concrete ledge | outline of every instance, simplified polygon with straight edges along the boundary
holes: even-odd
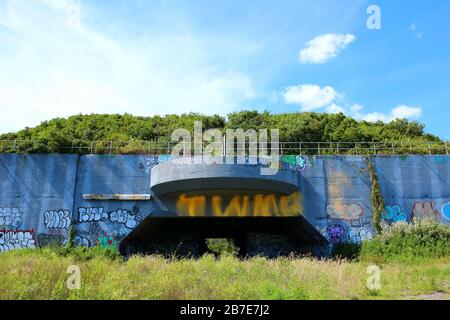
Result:
[[[151,175],[151,182],[150,186],[153,191],[158,194],[163,194],[183,191],[208,190],[217,189],[240,190],[260,190],[279,193],[277,194],[290,194],[298,189],[298,175],[296,172],[287,170],[280,170],[274,175],[260,175],[261,165],[232,164],[182,164],[171,161],[167,161],[152,168]]]
[[[114,200],[129,201],[146,200],[150,200],[151,196],[150,194],[83,194],[83,199],[86,200]]]

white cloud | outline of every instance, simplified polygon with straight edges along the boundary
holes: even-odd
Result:
[[[326,112],[329,113],[335,114],[340,113],[345,113],[345,109],[343,107],[339,106],[334,103],[332,104],[326,108]]]
[[[392,109],[391,116],[393,119],[398,118],[419,119],[422,115],[422,109],[418,107],[412,107],[405,105],[400,105]]]
[[[363,113],[364,106],[356,103],[350,105],[346,104],[342,105],[337,103],[345,98],[344,94],[339,93],[333,88],[329,86],[321,87],[315,84],[302,84],[304,85],[290,86],[286,88],[283,93],[284,102],[288,104],[297,104],[301,107],[301,111],[320,111],[333,114],[342,113],[352,117],[358,120],[362,120],[370,122],[374,122],[381,121],[386,123],[394,120],[398,118],[403,119],[416,120],[422,116],[422,108],[409,106],[403,104],[395,107],[387,113],[379,112]]]
[[[365,113],[367,114],[361,113],[363,107],[360,105],[355,105],[358,107],[353,107],[350,111],[350,115],[357,119],[366,121],[370,122],[374,122],[381,121],[386,123],[396,119],[403,119],[416,120],[422,116],[422,109],[418,107],[412,107],[404,105],[400,105],[392,109],[388,114],[379,112]]]
[[[200,39],[188,33],[157,33],[134,39],[111,37],[87,22],[96,21],[95,13],[83,5],[81,9],[82,17],[93,17],[90,21],[83,21],[75,28],[70,22],[74,1],[45,0],[29,2],[8,1],[0,4],[0,47],[9,49],[0,51],[0,98],[2,109],[2,124],[0,132],[17,130],[56,117],[67,116],[79,113],[128,113],[143,115],[177,113],[193,111],[208,114],[217,113],[225,115],[256,96],[251,78],[242,72],[208,63],[211,54]]]
[[[350,111],[353,113],[357,113],[361,111],[364,107],[363,105],[357,104],[352,104],[350,107]]]
[[[345,47],[356,39],[355,35],[349,34],[326,34],[318,36],[311,40],[306,43],[306,47],[299,52],[299,59],[301,63],[324,63],[330,59],[337,56],[337,55],[341,50],[345,49]]]
[[[302,111],[310,111],[316,109],[322,108],[330,105],[339,95],[335,90],[335,89],[329,86],[326,86],[322,88],[320,86],[313,84],[302,84],[304,85],[292,86],[286,88],[284,94],[284,101],[289,104],[300,104]]]
[[[413,34],[414,32],[416,36],[419,40],[422,37],[423,33],[419,31],[416,25],[416,23],[415,25],[414,23],[410,25],[409,30],[413,32]]]

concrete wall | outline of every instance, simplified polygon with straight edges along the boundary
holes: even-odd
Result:
[[[374,161],[379,178],[383,197],[386,205],[386,212],[383,218],[389,222],[402,221],[410,221],[414,218],[430,218],[445,224],[450,225],[450,156],[430,155],[428,156],[381,157],[377,157]]]
[[[303,198],[304,211],[308,221],[320,231],[330,243],[334,244],[344,241],[359,242],[373,237],[374,229],[372,222],[372,211],[370,203],[371,188],[369,174],[366,161],[363,157],[355,156],[323,156],[307,158],[307,165],[300,177],[300,187]]]
[[[8,250],[16,248],[33,248],[39,244],[44,245],[51,241],[62,243],[68,236],[68,232],[72,219],[71,213],[73,209],[78,155],[27,155],[5,154],[0,156],[0,231],[0,251]]]
[[[16,248],[41,246],[54,242],[63,244],[67,241],[70,225],[75,222],[76,243],[92,246],[99,243],[105,246],[114,246],[148,215],[170,215],[174,205],[170,197],[152,197],[149,201],[83,200],[83,194],[151,194],[151,168],[168,160],[168,156],[110,155],[33,155],[1,154],[0,162],[0,252]],[[374,232],[370,202],[370,181],[365,158],[357,156],[316,156],[312,157],[288,156],[283,158],[281,169],[296,172],[304,215],[308,222],[315,227],[333,244],[346,240],[357,242],[371,238]],[[414,217],[429,217],[450,225],[450,156],[431,156],[376,156],[374,162],[387,208],[383,219],[390,221],[410,221]]]

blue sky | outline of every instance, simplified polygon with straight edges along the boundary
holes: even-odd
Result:
[[[450,140],[446,118],[450,118],[450,1],[341,1],[156,1],[0,0],[0,103],[3,118],[0,133],[16,130],[56,117],[82,113],[128,113],[146,115],[188,112],[215,113],[223,114],[244,109],[268,110],[275,113],[310,110],[321,112],[342,112],[359,119],[389,121],[398,116],[425,122],[428,131]],[[378,5],[381,13],[381,29],[368,30],[366,22],[370,15],[366,11],[369,5]]]

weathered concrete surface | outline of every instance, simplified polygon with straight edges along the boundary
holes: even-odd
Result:
[[[0,230],[15,230],[0,232],[0,251],[8,250],[14,248],[33,247],[39,245],[44,245],[51,241],[62,242],[67,238],[69,228],[71,224],[74,201],[76,173],[78,155],[59,155],[51,154],[41,155],[37,154],[32,155],[0,154]]]
[[[47,244],[52,242],[63,243],[67,240],[70,225],[74,224],[77,243],[88,245],[116,245],[148,216],[163,217],[176,217],[180,197],[186,190],[181,189],[171,194],[157,195],[152,190],[152,168],[158,165],[164,168],[170,156],[110,155],[31,155],[1,154],[0,159],[0,231],[0,251]],[[288,176],[290,185],[298,185],[298,203],[305,220],[319,231],[332,245],[344,241],[360,242],[373,236],[372,213],[370,202],[371,187],[366,159],[358,156],[283,156],[279,176]],[[389,222],[410,221],[415,217],[428,217],[450,225],[450,157],[439,155],[421,156],[374,156],[374,162],[387,208],[383,218]],[[221,211],[234,214],[243,203],[244,195],[233,196],[233,190],[226,190],[220,201]],[[95,200],[83,199],[83,194],[131,194],[150,195],[150,200],[136,200],[132,198],[123,201],[116,199]],[[248,164],[240,166],[244,176],[259,173],[258,166]],[[225,177],[228,171],[224,165],[214,165],[215,176],[219,176],[222,167]],[[164,181],[164,170],[159,169],[158,178]],[[233,204],[236,210],[226,210]],[[266,193],[260,199],[269,199]]]
[[[436,155],[424,155],[426,156],[382,157],[377,157],[374,162],[379,178],[382,193],[387,209],[383,219],[391,222],[400,221],[410,221],[414,218],[430,218],[445,224],[450,224],[450,156]]]
[[[181,159],[169,160],[154,167],[151,172],[151,187],[154,192],[158,194],[163,194],[172,192],[198,190],[230,189],[235,190],[255,190],[255,189],[280,193],[285,194],[290,194],[298,189],[298,181],[296,172],[285,170],[279,170],[275,175],[261,175],[261,166],[245,164],[226,164],[224,158],[222,164],[195,163],[196,158]]]
[[[155,205],[154,201],[129,200],[125,201],[115,200],[89,200],[83,199],[83,194],[150,194],[150,164],[145,163],[145,157],[137,155],[89,155],[79,157],[75,195],[75,206],[74,219],[76,223],[76,243],[92,246],[100,242],[99,240],[112,238],[117,244],[153,210]]]
[[[370,203],[371,188],[369,174],[366,160],[359,156],[322,156],[308,158],[306,168],[299,177],[300,181],[300,189],[303,196],[303,205],[305,214],[309,222],[313,225],[333,244],[345,241],[358,242],[372,238],[374,231],[372,220],[372,209]]]

